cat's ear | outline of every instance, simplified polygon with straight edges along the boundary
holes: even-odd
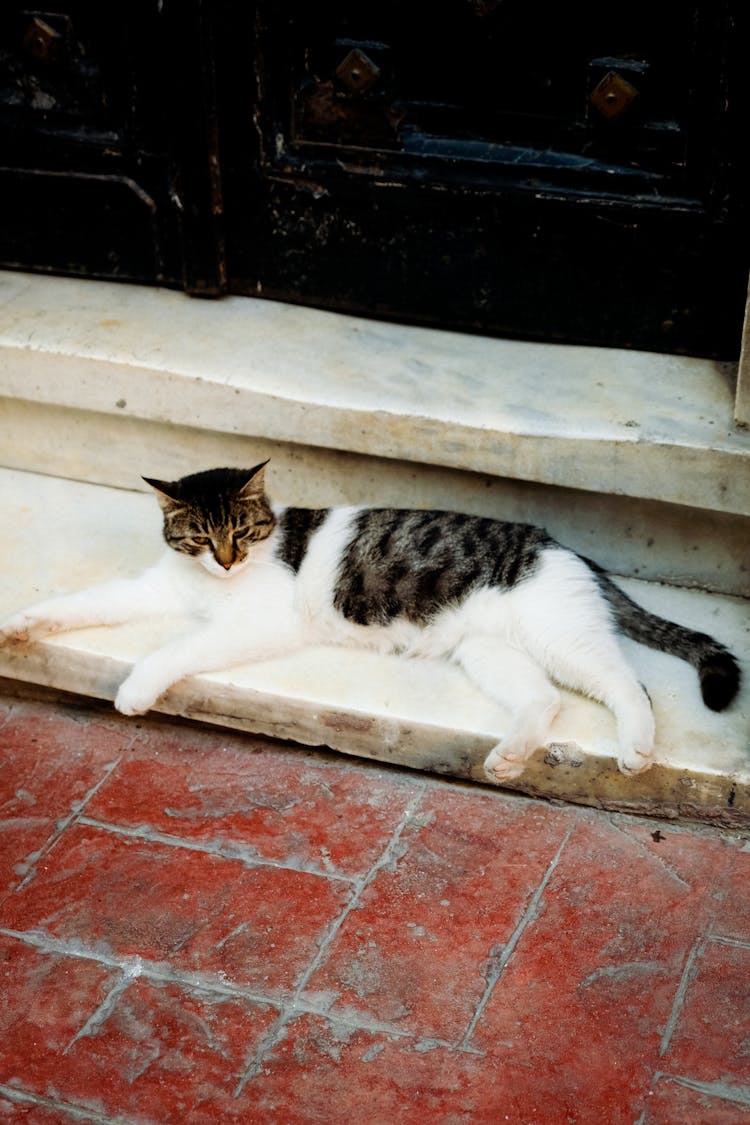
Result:
[[[257,465],[248,471],[247,479],[239,491],[239,495],[244,499],[248,499],[264,495],[265,489],[264,479],[265,475],[265,469],[270,459],[267,460]]]
[[[174,507],[178,501],[178,497],[176,493],[177,485],[175,482],[169,482],[143,477],[141,478],[155,491],[157,500],[164,511]]]

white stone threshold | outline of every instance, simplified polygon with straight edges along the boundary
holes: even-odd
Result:
[[[506,726],[508,715],[476,692],[457,669],[438,663],[332,649],[315,649],[288,659],[191,678],[171,689],[157,707],[160,712],[334,749],[359,756],[482,781],[481,761]],[[539,751],[513,788],[532,794],[658,815],[699,817],[730,826],[750,826],[750,604],[745,600],[623,579],[623,586],[650,609],[718,636],[743,660],[744,684],[740,699],[723,716],[710,713],[701,704],[695,673],[682,662],[627,642],[629,652],[654,701],[658,729],[658,764],[645,774],[628,780],[617,771],[614,760],[614,725],[607,710],[568,692],[554,731],[555,745],[549,752]],[[66,592],[112,576],[137,573],[161,552],[159,511],[151,496],[12,470],[0,470],[0,516],[3,528],[0,616],[56,593]],[[110,700],[135,659],[181,628],[179,620],[154,624],[78,631],[33,645],[0,650],[0,676]]]
[[[732,367],[704,360],[619,350],[525,343],[405,326],[243,297],[207,303],[168,290],[7,272],[0,274],[0,394],[7,403],[24,402],[148,422],[291,443],[615,495],[663,501],[723,513],[750,515],[750,433],[733,424],[736,373]],[[14,461],[15,467],[45,469]]]

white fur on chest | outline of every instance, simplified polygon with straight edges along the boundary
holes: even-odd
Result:
[[[273,559],[271,544],[262,543],[258,546],[247,566],[235,573],[218,575],[201,566],[196,560],[168,549],[152,572],[166,588],[171,588],[181,612],[188,616],[207,621],[221,619],[231,632],[250,628],[253,622],[266,626],[273,621],[274,615],[283,617],[292,611],[294,580],[290,572]]]

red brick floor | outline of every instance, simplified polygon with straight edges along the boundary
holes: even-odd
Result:
[[[163,722],[130,722],[102,710],[8,696],[0,705],[0,1118],[35,1125],[82,1122],[128,1125],[312,1125],[316,1123],[462,1125],[732,1125],[750,1120],[750,843],[713,832],[538,802],[261,740]]]

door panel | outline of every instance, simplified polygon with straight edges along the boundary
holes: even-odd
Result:
[[[224,292],[223,247],[216,223],[221,207],[215,144],[215,107],[213,101],[213,46],[202,0],[140,0],[128,5],[108,5],[89,0],[65,0],[48,11],[5,3],[0,14],[0,266],[180,286],[195,294]]]

